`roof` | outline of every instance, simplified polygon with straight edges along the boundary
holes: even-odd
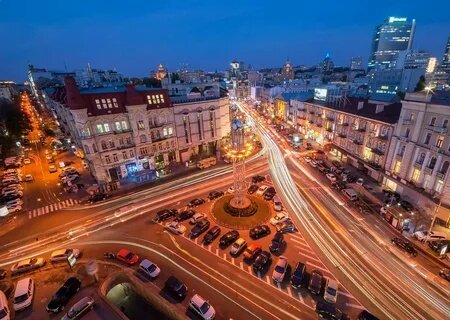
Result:
[[[99,94],[106,93],[125,92],[126,90],[127,89],[123,86],[119,86],[121,87],[103,87],[93,88],[81,89],[80,92],[82,94]]]
[[[395,94],[381,93],[374,93],[370,95],[369,99],[372,100],[387,102],[396,102],[400,101],[400,97]]]

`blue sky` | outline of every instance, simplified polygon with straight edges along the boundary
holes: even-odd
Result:
[[[413,48],[429,50],[440,59],[450,32],[450,1],[399,0],[395,2],[386,0],[370,1],[366,0],[264,1],[243,0],[237,1],[192,1],[188,0],[106,1],[0,0],[0,79],[25,80],[27,64],[53,69],[72,69],[84,67],[89,63],[96,68],[114,68],[129,76],[145,76],[161,62],[171,70],[178,69],[181,63],[186,63],[192,68],[200,68],[208,70],[225,69],[233,58],[244,61],[258,68],[266,66],[281,66],[288,56],[294,64],[316,64],[329,52],[337,65],[348,65],[351,56],[360,55],[367,59],[374,27],[389,16],[403,16],[417,19],[416,37]]]

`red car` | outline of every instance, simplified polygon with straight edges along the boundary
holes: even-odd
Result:
[[[126,249],[122,249],[117,253],[116,258],[119,260],[129,265],[133,265],[137,263],[139,259],[139,256]]]

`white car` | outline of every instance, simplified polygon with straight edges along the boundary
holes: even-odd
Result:
[[[330,303],[336,303],[337,299],[338,291],[338,283],[336,280],[328,278],[326,282],[326,284],[324,292],[324,300]]]
[[[214,319],[215,315],[215,309],[211,306],[207,300],[203,299],[200,295],[196,294],[190,299],[189,306],[189,308],[195,312],[202,319],[206,320],[210,320]]]
[[[78,249],[58,249],[60,250],[53,251],[51,255],[50,260],[52,262],[56,262],[67,261],[70,257],[77,258],[80,256],[80,250]]]
[[[73,174],[69,175],[68,175],[61,178],[60,179],[62,183],[65,183],[69,181],[72,182],[79,178],[79,175]]]
[[[246,240],[242,238],[238,238],[232,245],[231,247],[230,254],[236,256],[240,254],[247,246],[247,244]]]
[[[307,156],[305,158],[304,156],[304,161],[308,163],[311,161],[311,158]]]
[[[280,212],[275,215],[275,216],[270,219],[270,223],[275,226],[276,225],[280,224],[289,219],[288,214],[284,212]]]
[[[312,160],[308,163],[313,167],[317,167],[317,162],[314,160]]]
[[[363,185],[364,181],[364,179],[362,178],[358,178],[356,182],[356,184],[357,184],[361,186]]]
[[[275,282],[281,283],[284,279],[287,269],[288,265],[288,261],[286,257],[284,256],[280,256],[278,261],[273,271],[272,278]]]
[[[335,182],[337,179],[335,175],[331,173],[327,173],[326,175],[327,179],[331,181],[331,182]]]
[[[276,195],[273,199],[273,206],[274,210],[278,212],[283,210],[283,206],[281,201],[279,197],[277,196]]]
[[[7,209],[9,213],[18,212],[23,210],[22,206],[21,205],[17,205],[9,206],[7,204]]]
[[[23,164],[27,165],[30,164],[31,164],[31,160],[29,158],[25,158],[24,160],[23,158]]]
[[[31,174],[27,174],[24,178],[24,181],[27,182],[32,182],[34,179],[32,175]]]
[[[261,186],[260,186],[256,192],[256,194],[262,196],[266,190],[267,190],[269,186],[267,185],[263,185]]]
[[[161,270],[160,269],[157,265],[146,259],[145,259],[143,260],[142,260],[139,266],[139,270],[145,274],[147,276],[151,278],[155,278],[159,275]]]
[[[25,259],[15,264],[11,267],[11,271],[13,275],[21,273],[30,271],[44,266],[45,265],[45,261],[43,258],[39,257],[37,258]]]
[[[170,231],[175,234],[182,234],[186,232],[186,227],[182,224],[176,221],[173,221],[166,223],[165,227]]]
[[[206,217],[206,214],[202,213],[195,213],[194,216],[192,216],[191,220],[188,222],[191,224],[195,224],[200,220]]]
[[[234,193],[234,186],[230,186],[227,190],[227,193],[232,194]]]

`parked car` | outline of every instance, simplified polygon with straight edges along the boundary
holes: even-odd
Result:
[[[190,221],[188,222],[191,224],[195,224],[201,220],[205,219],[206,218],[206,214],[202,213],[195,213],[192,217]]]
[[[283,205],[279,197],[277,196],[276,195],[273,199],[273,205],[274,211],[275,211],[279,212],[283,210]]]
[[[176,217],[175,221],[182,222],[180,221],[184,221],[193,217],[195,214],[196,213],[195,210],[191,209],[183,211]]]
[[[331,173],[327,173],[326,175],[327,179],[331,181],[331,182],[335,182],[337,179],[335,175]]]
[[[379,320],[379,318],[370,313],[366,310],[364,310],[360,312],[357,319],[360,320]]]
[[[32,182],[34,179],[32,175],[31,174],[27,174],[26,176],[25,174],[24,181],[27,182]]]
[[[193,310],[201,319],[206,320],[210,320],[214,319],[216,312],[215,314],[215,309],[211,306],[207,300],[203,299],[200,295],[196,294],[190,299],[189,305],[189,309]]]
[[[296,228],[293,222],[290,219],[276,225],[276,230],[283,233],[288,233],[295,232],[296,230]]]
[[[75,277],[71,277],[65,281],[65,282],[57,291],[52,297],[46,308],[48,312],[57,313],[63,310],[65,306],[68,302],[79,290],[81,286],[81,281]]]
[[[247,244],[246,240],[242,238],[238,238],[232,245],[230,250],[230,254],[234,256],[237,256],[246,248]]]
[[[23,207],[20,205],[7,205],[7,209],[9,213],[19,212],[23,210]]]
[[[157,277],[160,273],[161,270],[160,269],[158,266],[147,259],[143,259],[145,260],[142,260],[139,266],[139,270],[144,274],[149,277],[153,279]]]
[[[266,178],[264,176],[260,175],[256,175],[252,177],[252,183],[254,184],[265,181]]]
[[[62,320],[76,320],[80,319],[90,311],[94,308],[95,302],[94,298],[90,296],[88,296],[81,299],[71,307],[67,313],[63,316]]]
[[[11,271],[12,275],[23,273],[37,269],[42,267],[46,264],[45,260],[41,257],[36,257],[38,258],[32,258],[23,260],[19,262],[18,262],[11,267]]]
[[[49,164],[48,169],[50,173],[54,173],[57,172],[57,167],[54,165],[50,165]]]
[[[213,191],[209,193],[208,196],[209,199],[212,200],[222,197],[224,194],[224,192],[222,191]]]
[[[88,200],[88,203],[94,203],[105,199],[109,196],[107,194],[103,193],[96,193],[98,194],[91,195]]]
[[[186,229],[186,228],[184,225],[177,221],[173,221],[166,223],[165,228],[171,232],[175,234],[181,235],[181,234],[185,233]]]
[[[204,235],[203,239],[203,243],[205,244],[209,244],[213,242],[213,240],[217,238],[220,234],[221,230],[219,226],[214,226]]]
[[[169,278],[165,281],[165,285],[164,287],[169,294],[173,296],[173,297],[181,300],[182,298],[183,300],[186,295],[187,291],[188,290],[186,285],[179,280],[173,276],[169,276]]]
[[[251,260],[255,258],[262,250],[262,248],[260,244],[253,242],[255,243],[251,243],[245,250],[243,255],[245,260]]]
[[[259,189],[258,185],[254,184],[250,185],[250,186],[247,191],[249,194],[253,194]]]
[[[273,253],[279,252],[282,247],[285,243],[284,237],[282,232],[276,232],[269,246],[269,250]]]
[[[269,187],[270,186],[265,185],[261,185],[256,192],[256,195],[258,195],[262,196]]]
[[[222,236],[219,241],[220,246],[225,247],[229,245],[239,238],[240,235],[238,231],[236,230],[231,230]]]
[[[158,211],[155,216],[154,221],[159,222],[164,221],[176,216],[178,214],[178,210],[176,209],[163,209],[159,211]]]
[[[301,288],[306,277],[306,265],[300,262],[298,262],[292,273],[292,275],[290,281],[291,286],[295,288]]]
[[[205,200],[200,198],[198,198],[191,200],[188,204],[187,206],[190,208],[196,207],[201,205],[205,203]]]
[[[275,226],[289,219],[289,218],[286,212],[280,212],[275,215],[275,216],[270,219],[270,223]]]
[[[264,193],[264,199],[267,200],[272,200],[276,194],[275,188],[271,187],[269,187],[269,189],[268,187]]]
[[[282,256],[280,256],[278,261],[273,271],[272,275],[272,279],[276,282],[281,283],[284,279],[288,266],[288,261],[286,257]]]
[[[342,311],[338,309],[333,305],[326,302],[322,301],[319,300],[316,305],[316,311],[322,319],[323,318],[333,320],[342,320],[347,319],[347,315],[342,312]]]
[[[271,263],[272,260],[270,252],[266,251],[263,251],[257,255],[254,261],[252,266],[254,271],[257,272],[262,271],[267,265]]]
[[[198,237],[201,233],[205,232],[210,226],[210,222],[206,219],[201,219],[203,220],[198,221],[192,229],[189,235],[190,238],[194,238]]]
[[[251,229],[250,229],[249,233],[250,237],[254,240],[258,239],[267,235],[270,234],[270,228],[266,225],[258,225],[260,226],[256,226]]]
[[[407,240],[400,238],[396,237],[391,239],[391,242],[410,255],[414,257],[417,256],[417,251],[412,244],[410,244]]]
[[[440,270],[439,275],[443,278],[448,281],[450,281],[450,269],[448,268],[444,268]]]
[[[364,183],[364,179],[362,178],[358,178],[356,182],[356,184],[360,185],[361,187]]]
[[[404,210],[409,211],[410,211],[410,212],[414,210],[414,206],[409,202],[405,200],[400,200],[399,204]]]
[[[116,255],[116,258],[121,261],[129,265],[133,265],[137,263],[139,259],[139,256],[126,249],[120,249]]]
[[[310,278],[308,286],[308,290],[313,293],[317,295],[319,295],[322,287],[323,278],[321,273],[319,271],[315,270],[313,270],[310,275]]]
[[[434,251],[438,253],[440,253],[444,247],[447,247],[447,251],[449,251],[450,249],[450,240],[434,240],[436,241],[432,241],[428,242],[429,247]]]
[[[324,300],[330,303],[336,303],[337,299],[338,291],[338,283],[336,280],[329,278],[327,278],[324,293]]]
[[[311,161],[312,159],[308,156],[306,156],[303,158],[306,163],[312,162]]]
[[[53,251],[51,255],[50,260],[52,262],[61,262],[66,261],[71,258],[78,258],[80,255],[80,250],[78,249],[58,249],[60,250]]]

